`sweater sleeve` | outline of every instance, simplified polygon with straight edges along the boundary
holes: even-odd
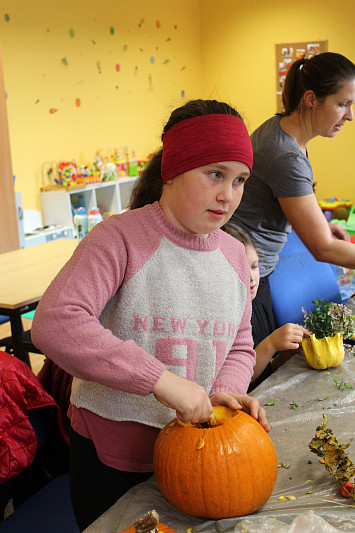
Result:
[[[47,356],[68,373],[83,380],[94,381],[111,388],[141,395],[148,395],[165,368],[164,364],[130,340],[122,341],[101,325],[99,319],[101,312],[122,284],[127,274],[127,244],[122,232],[118,231],[109,219],[95,227],[78,246],[73,255],[53,281],[43,296],[37,308],[32,326],[32,341]]]

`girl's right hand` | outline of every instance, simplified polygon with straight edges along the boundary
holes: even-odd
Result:
[[[297,324],[292,323],[288,323],[273,331],[270,335],[270,339],[273,344],[275,352],[278,351],[287,350],[298,349],[300,345],[303,338],[308,338],[311,333],[305,328]]]
[[[213,410],[211,402],[204,388],[193,382],[178,376],[167,370],[164,371],[152,389],[154,395],[158,401],[167,407],[174,409],[178,418],[185,423],[191,422],[192,423],[205,422]]]

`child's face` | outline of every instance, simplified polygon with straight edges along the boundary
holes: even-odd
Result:
[[[162,196],[160,200],[160,204],[169,221],[177,227],[188,233],[205,237],[226,223],[239,205],[244,189],[244,184],[250,173],[248,166],[244,163],[233,161],[228,161],[211,164],[188,171],[168,181],[164,184]]]
[[[255,249],[252,245],[246,245],[245,248],[246,254],[250,268],[250,285],[251,299],[253,300],[256,296],[259,285],[260,280],[259,265],[259,261],[257,253]]]

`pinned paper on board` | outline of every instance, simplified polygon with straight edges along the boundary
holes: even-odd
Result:
[[[315,55],[328,51],[328,40],[325,41],[319,41],[297,42],[277,44],[275,45],[276,53],[276,86],[277,108],[277,112],[281,113],[283,109],[282,100],[282,92],[287,73],[292,63],[300,58],[309,59]]]

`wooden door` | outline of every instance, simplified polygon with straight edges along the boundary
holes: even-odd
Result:
[[[0,253],[11,251],[19,248],[19,239],[14,189],[11,156],[9,135],[6,106],[6,98],[1,47],[0,45]]]

